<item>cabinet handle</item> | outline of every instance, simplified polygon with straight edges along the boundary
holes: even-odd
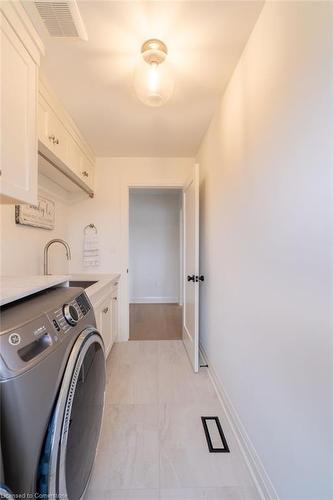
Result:
[[[115,297],[112,299],[116,301],[117,299],[117,297]]]
[[[103,309],[103,313],[106,314],[108,313],[109,309],[109,307],[107,307]]]
[[[82,174],[83,176],[88,177],[89,175],[87,171],[83,171]]]
[[[51,140],[53,144],[59,144],[59,139],[54,136],[56,135],[50,135],[49,138],[50,142]]]

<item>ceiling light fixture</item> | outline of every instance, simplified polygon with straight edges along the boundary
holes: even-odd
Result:
[[[135,70],[134,81],[134,85],[137,96],[144,104],[155,107],[158,107],[166,103],[172,95],[174,88],[174,81],[173,76],[168,64],[165,62],[168,52],[167,46],[161,41],[157,39],[149,39],[142,45],[141,49],[142,59]]]

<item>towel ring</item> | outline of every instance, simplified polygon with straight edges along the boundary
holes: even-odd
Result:
[[[93,229],[97,235],[97,231],[98,232],[96,227],[93,223],[89,223],[91,224],[86,225],[84,229],[84,231],[85,235],[88,229]]]

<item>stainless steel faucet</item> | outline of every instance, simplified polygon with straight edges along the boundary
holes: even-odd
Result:
[[[46,243],[46,244],[44,248],[44,275],[50,275],[49,270],[49,260],[48,255],[49,247],[54,243],[60,243],[65,247],[66,251],[67,260],[71,260],[71,251],[69,246],[67,242],[61,239],[53,239]]]

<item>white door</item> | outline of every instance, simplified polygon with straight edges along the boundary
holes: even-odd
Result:
[[[184,263],[183,267],[184,277],[183,325],[183,341],[187,352],[195,372],[199,369],[199,269],[199,165],[195,165],[193,169],[193,174],[183,192],[184,233]]]

